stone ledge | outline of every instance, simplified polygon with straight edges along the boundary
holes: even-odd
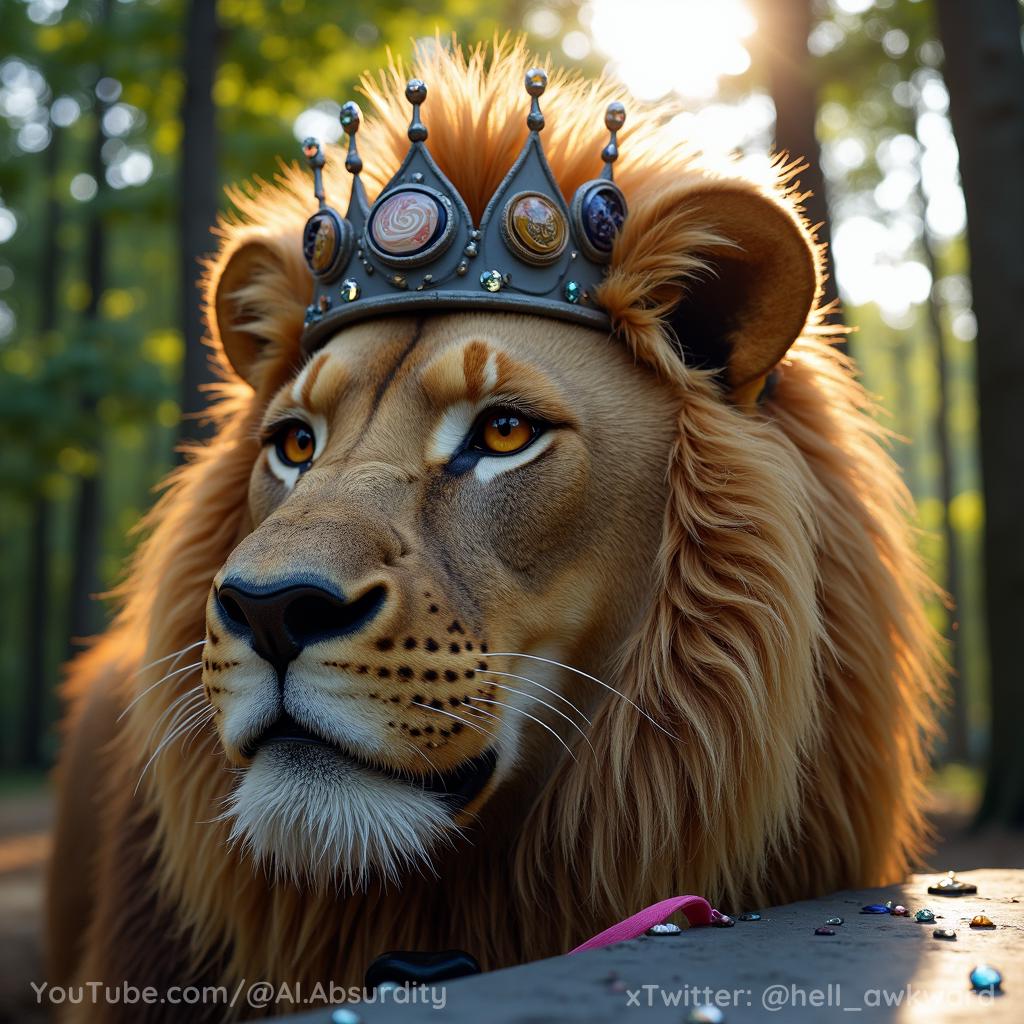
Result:
[[[366,1004],[352,1007],[366,1024],[537,1024],[549,1022],[685,1021],[694,1000],[693,988],[739,994],[735,1004],[721,1007],[728,1024],[769,1020],[790,1022],[922,1020],[948,1022],[984,1020],[988,1024],[1017,1024],[1024,1019],[1024,870],[976,870],[960,876],[978,885],[977,895],[953,897],[927,895],[936,875],[914,875],[904,884],[888,888],[840,892],[828,897],[761,910],[762,920],[724,929],[700,928],[673,937],[645,938],[571,957],[559,957],[447,983],[444,1010],[425,1005]],[[929,906],[939,919],[934,926],[885,915],[860,915],[861,906],[891,900],[915,910]],[[1002,970],[1004,995],[991,999],[971,993],[968,978],[971,968],[985,962]],[[296,1024],[329,1024],[332,1011],[326,1009],[281,1019]],[[834,914],[846,918],[834,936],[815,936],[814,929]],[[786,1003],[770,1013],[761,1005],[764,992],[785,992]],[[989,932],[969,929],[969,920],[982,912],[998,926]],[[932,938],[935,926],[956,929],[956,941]],[[676,1006],[665,1006],[663,993],[682,993]]]

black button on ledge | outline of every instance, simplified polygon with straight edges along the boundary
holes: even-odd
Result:
[[[365,989],[371,992],[384,982],[413,986],[430,985],[482,972],[479,964],[473,956],[461,950],[447,950],[435,953],[416,951],[394,951],[383,954],[371,963],[365,975]]]

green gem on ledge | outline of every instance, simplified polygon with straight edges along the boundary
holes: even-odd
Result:
[[[574,281],[570,281],[565,285],[564,292],[566,300],[574,305],[579,302],[582,294],[582,289],[578,282]]]
[[[361,289],[359,283],[353,279],[346,279],[340,283],[340,298],[345,302],[351,302],[357,300],[361,294]]]
[[[489,270],[481,273],[479,279],[481,286],[486,290],[493,293],[500,291],[503,285],[503,279],[501,273],[496,270]]]

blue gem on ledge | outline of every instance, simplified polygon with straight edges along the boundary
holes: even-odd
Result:
[[[989,965],[978,965],[970,972],[970,981],[974,989],[980,992],[984,991],[997,992],[1001,990],[1002,976],[999,970]]]
[[[564,294],[567,301],[573,304],[579,303],[582,294],[582,290],[578,282],[574,281],[570,281],[565,285]]]
[[[340,297],[345,302],[351,302],[356,300],[360,297],[361,291],[359,283],[355,279],[348,278],[341,282],[340,289]]]

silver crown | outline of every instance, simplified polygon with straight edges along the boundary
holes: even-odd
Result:
[[[360,180],[362,165],[355,140],[362,120],[358,106],[351,101],[341,108],[340,120],[349,141],[345,167],[354,176],[349,207],[344,218],[326,203],[323,186],[324,151],[316,139],[306,139],[302,149],[314,176],[314,192],[320,207],[304,226],[303,251],[314,280],[313,300],[306,312],[303,345],[310,352],[342,325],[385,313],[418,312],[441,309],[494,309],[534,313],[607,329],[608,317],[594,302],[594,288],[603,280],[615,236],[628,212],[625,198],[613,179],[613,165],[618,156],[617,135],[626,118],[622,103],[609,104],[604,118],[611,138],[600,154],[605,166],[600,176],[581,185],[567,208],[548,163],[539,137],[546,121],[538,103],[547,86],[547,73],[537,67],[526,72],[525,87],[531,101],[527,121],[529,135],[520,155],[488,203],[477,228],[464,201],[433,160],[426,145],[428,131],[419,114],[428,92],[423,82],[414,78],[404,92],[413,109],[408,134],[411,146],[400,168],[371,206]]]

